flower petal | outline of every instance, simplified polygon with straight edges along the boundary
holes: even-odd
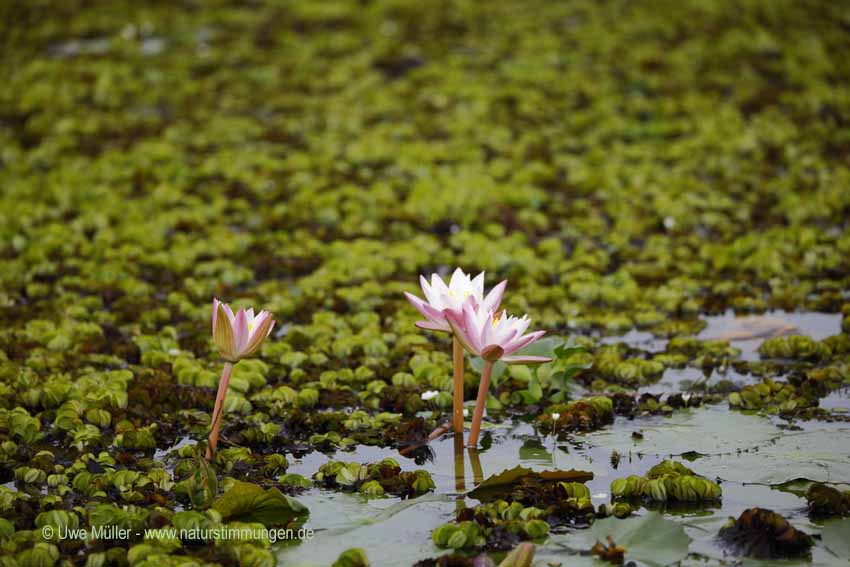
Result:
[[[506,349],[506,354],[510,355],[534,342],[545,335],[545,331],[535,331],[537,332],[530,333],[515,340]]]
[[[443,325],[430,321],[419,321],[415,323],[417,327],[428,330],[443,332],[451,332],[451,327],[447,322]]]
[[[218,306],[219,311],[216,317],[216,326],[213,333],[213,339],[223,358],[227,360],[232,360],[236,358],[237,346],[232,326],[225,310],[226,306],[219,301]]]
[[[446,319],[454,335],[461,343],[464,348],[471,353],[478,355],[480,351],[476,351],[472,344],[465,328],[464,327],[464,319],[462,315],[456,312],[446,310]]]
[[[494,311],[498,310],[506,288],[507,280],[504,280],[492,288],[482,302],[481,308],[487,311]]]
[[[422,300],[416,296],[408,292],[404,292],[406,298],[421,314],[430,320],[437,322],[445,319],[441,312]]]
[[[247,314],[242,308],[237,312],[233,327],[235,342],[237,347],[237,351],[241,354],[250,339],[250,333],[248,327]]]
[[[268,312],[263,311],[258,317],[256,321],[256,325],[247,343],[242,350],[239,356],[248,356],[255,352],[263,342],[270,332],[271,328],[274,324],[274,320]]]

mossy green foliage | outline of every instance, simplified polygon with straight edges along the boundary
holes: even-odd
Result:
[[[419,496],[433,490],[435,485],[429,473],[425,470],[407,471],[402,471],[398,463],[392,459],[385,459],[379,462],[371,464],[348,463],[340,461],[331,461],[321,466],[313,478],[316,483],[327,488],[335,488],[347,491],[357,491],[368,497],[379,497],[389,494],[406,498]]]
[[[791,371],[809,375],[817,398],[848,382],[850,243],[846,222],[850,201],[847,11],[842,2],[785,0],[632,2],[458,1],[295,2],[284,5],[217,1],[203,7],[118,1],[108,8],[74,0],[18,2],[3,8],[0,105],[0,473],[0,507],[15,531],[2,542],[19,563],[51,562],[88,553],[94,561],[167,564],[167,554],[194,555],[197,550],[139,543],[81,549],[33,540],[30,533],[39,514],[116,502],[155,514],[210,504],[209,473],[196,473],[197,452],[171,449],[180,440],[205,438],[221,365],[209,339],[209,303],[212,295],[271,310],[281,323],[255,359],[236,366],[214,475],[223,489],[227,477],[268,488],[303,491],[304,479],[284,477],[291,454],[315,449],[331,452],[358,444],[405,447],[420,443],[445,418],[451,371],[448,339],[415,330],[417,315],[400,293],[414,290],[417,275],[457,265],[511,279],[506,308],[529,313],[538,327],[581,337],[581,382],[610,391],[654,384],[671,367],[723,368],[738,355],[728,343],[697,340],[703,314],[776,308],[844,312],[843,334],[820,341],[787,337],[764,344],[764,362],[736,362],[736,369],[779,381]],[[559,369],[550,364],[533,374],[514,368],[494,389],[490,417],[539,412],[555,394],[564,397]],[[662,351],[599,344],[595,335],[634,329],[673,340]],[[264,564],[268,550],[220,546],[231,562]],[[569,408],[580,429],[602,426],[610,418]],[[643,400],[645,413],[678,408],[666,400]],[[467,371],[466,398],[475,397],[476,375]],[[427,389],[442,392],[432,403],[420,399]]]
[[[645,476],[632,475],[628,477],[614,480],[611,484],[611,494],[613,499],[621,499],[638,501],[643,500],[655,503],[707,503],[719,501],[722,494],[720,486],[716,483],[700,476],[680,463],[669,460],[665,460],[651,468]]]

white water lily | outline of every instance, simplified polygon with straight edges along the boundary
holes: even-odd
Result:
[[[420,284],[425,297],[425,301],[410,293],[405,292],[405,296],[416,309],[426,317],[426,321],[420,321],[415,324],[421,328],[439,331],[450,332],[451,328],[447,319],[447,312],[454,312],[460,314],[465,303],[470,300],[476,309],[480,308],[486,312],[498,309],[508,281],[499,282],[485,297],[484,292],[484,271],[473,278],[458,267],[453,273],[447,285],[438,274],[431,274],[430,283],[424,276],[420,276]]]
[[[424,401],[429,401],[435,398],[439,395],[439,391],[433,390],[428,390],[430,391],[423,392],[421,395],[421,399]]]

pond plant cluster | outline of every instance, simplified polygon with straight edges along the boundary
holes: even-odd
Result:
[[[776,0],[544,1],[393,0],[306,2],[34,2],[0,7],[0,485],[0,565],[297,565],[291,554],[322,540],[321,507],[356,500],[364,511],[397,499],[397,506],[440,506],[440,518],[403,543],[352,539],[333,564],[497,565],[620,563],[721,565],[759,557],[838,566],[850,555],[850,226],[850,9],[845,2]],[[440,479],[452,466],[430,452],[456,428],[466,431],[473,466],[521,437],[524,454],[545,455],[551,464],[526,470],[513,461],[453,493]],[[449,278],[458,265],[500,295],[458,304],[452,317],[409,306],[421,275]],[[710,334],[709,320],[732,313],[753,318],[755,332]],[[813,313],[830,314],[836,326],[820,334],[787,321]],[[549,336],[516,346],[527,322],[502,312],[525,314]],[[500,353],[479,340],[499,326]],[[251,535],[233,540],[208,534],[238,529]],[[571,458],[569,471],[555,467],[556,458]]]

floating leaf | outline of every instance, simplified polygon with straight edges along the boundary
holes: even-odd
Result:
[[[285,495],[275,488],[264,490],[259,486],[248,482],[235,481],[234,485],[217,500],[212,507],[221,514],[223,519],[229,521],[258,522],[268,526],[286,525],[294,520],[298,523],[303,522],[310,512],[296,500]]]
[[[589,531],[589,536],[597,542],[605,542],[610,538],[619,547],[625,548],[626,560],[634,560],[652,566],[661,566],[675,563],[687,556],[691,539],[685,532],[682,526],[665,518],[657,512],[650,512],[643,516],[624,519],[608,518],[595,522]]]

